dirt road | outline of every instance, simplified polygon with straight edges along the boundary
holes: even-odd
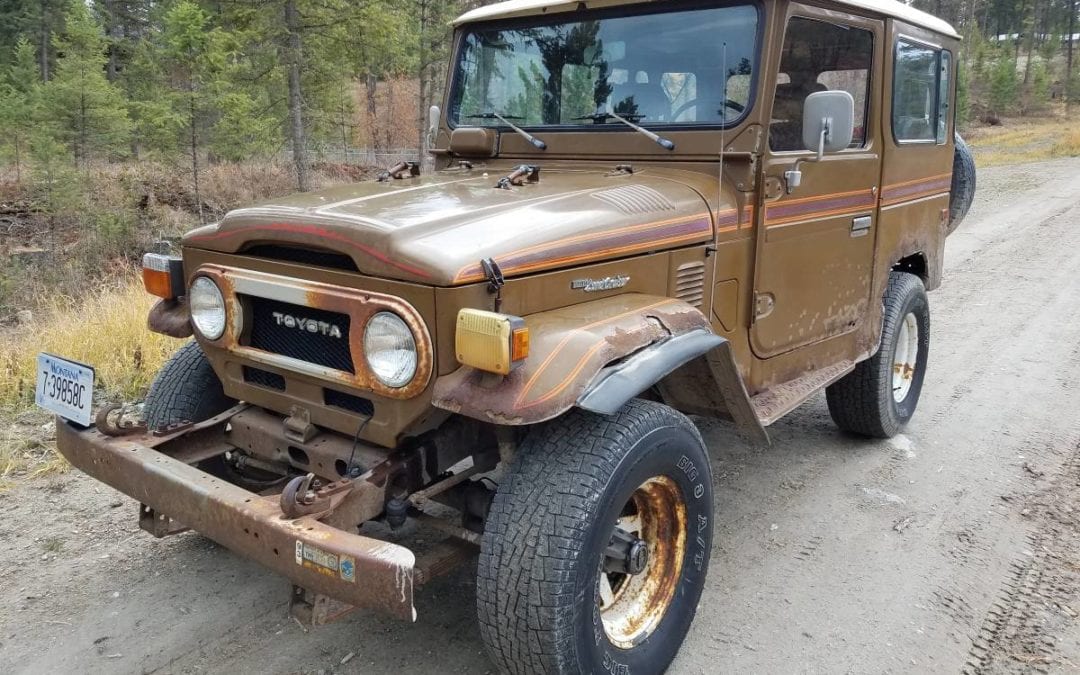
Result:
[[[1080,406],[1080,159],[983,170],[978,200],[963,228],[949,239],[945,285],[931,296],[934,327],[929,370],[919,411],[905,434],[888,442],[865,442],[841,436],[832,426],[821,395],[772,428],[773,447],[753,450],[719,424],[700,422],[713,454],[719,524],[708,585],[690,635],[672,670],[677,673],[754,672],[1071,672],[1080,666]],[[192,534],[156,542],[136,528],[132,501],[76,473],[15,488],[0,497],[0,665],[2,672],[216,672],[481,673],[490,671],[474,621],[472,570],[466,569],[425,589],[418,599],[419,622],[407,626],[366,613],[308,634],[285,616],[287,582]]]

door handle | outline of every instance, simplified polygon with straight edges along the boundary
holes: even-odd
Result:
[[[867,235],[871,229],[872,216],[863,216],[859,217],[853,218],[851,228],[851,237],[861,237]]]

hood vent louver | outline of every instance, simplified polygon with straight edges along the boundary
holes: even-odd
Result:
[[[701,307],[703,303],[704,291],[705,263],[701,262],[684,263],[677,268],[675,282],[675,297],[695,307]]]
[[[627,185],[591,193],[593,197],[613,206],[622,212],[629,215],[637,215],[676,210],[675,203],[655,189],[642,185]]]

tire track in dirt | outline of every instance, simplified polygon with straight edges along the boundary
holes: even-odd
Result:
[[[1028,539],[1029,549],[1011,564],[1012,575],[1002,586],[1002,592],[986,615],[963,672],[973,675],[1019,669],[1049,672],[1062,655],[1057,652],[1058,635],[1047,629],[1051,619],[1059,619],[1058,624],[1077,619],[1076,603],[1080,598],[1080,569],[1076,555],[1080,550],[1077,544],[1080,507],[1080,444],[1076,444],[1060,472],[1048,486],[1031,500],[1037,522]],[[1075,663],[1066,657],[1066,664],[1076,670]],[[1068,654],[1074,660],[1077,654]]]

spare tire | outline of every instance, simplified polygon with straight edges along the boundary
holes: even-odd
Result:
[[[973,156],[970,149],[957,132],[954,134],[955,144],[949,213],[949,219],[946,234],[951,234],[959,225],[967,213],[973,200],[976,188],[976,170]]]

